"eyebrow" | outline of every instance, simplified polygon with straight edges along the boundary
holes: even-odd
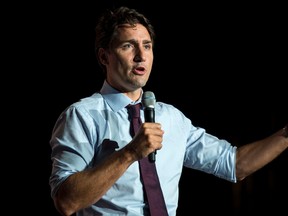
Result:
[[[128,42],[138,44],[138,41],[133,39],[129,39],[131,40],[123,41],[124,42]],[[151,43],[152,45],[152,40],[143,40],[142,44],[143,42],[143,44],[147,44]]]

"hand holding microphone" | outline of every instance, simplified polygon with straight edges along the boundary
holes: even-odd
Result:
[[[144,112],[145,122],[155,122],[155,112],[154,108],[155,108],[156,99],[154,93],[150,91],[147,91],[143,93],[142,101],[144,109]],[[155,162],[156,158],[156,149],[155,151],[149,154],[148,157],[149,161],[151,162]]]

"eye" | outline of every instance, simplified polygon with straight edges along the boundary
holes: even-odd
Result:
[[[132,47],[133,47],[133,45],[129,43],[125,43],[127,44],[123,44],[122,48],[123,46],[123,49],[128,49]]]
[[[151,44],[145,44],[144,47],[146,50],[150,50],[152,46]]]

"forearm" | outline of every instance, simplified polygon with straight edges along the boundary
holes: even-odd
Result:
[[[288,148],[287,125],[285,128],[280,130],[268,137],[258,141],[239,147],[237,151],[236,166],[236,175],[238,180],[243,180],[244,178],[258,170],[270,162],[278,156],[284,151]]]
[[[98,201],[106,192],[123,174],[127,169],[135,160],[127,149],[123,149],[114,153],[100,164],[98,164],[94,167],[74,174],[69,177],[60,187],[54,200],[57,210],[63,215],[70,215],[77,211],[90,205]]]

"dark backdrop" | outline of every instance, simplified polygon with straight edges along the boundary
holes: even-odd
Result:
[[[32,100],[39,104],[35,108],[33,131],[42,138],[35,143],[37,150],[42,149],[32,161],[38,160],[41,165],[41,174],[45,169],[43,177],[33,189],[36,193],[35,204],[40,202],[44,212],[50,215],[57,215],[52,203],[48,181],[51,168],[49,140],[53,126],[61,111],[72,103],[99,90],[104,80],[96,60],[94,50],[94,29],[97,17],[104,8],[113,5],[127,5],[135,8],[142,12],[152,21],[157,33],[153,71],[149,82],[145,88],[154,92],[157,100],[173,104],[185,113],[192,121],[193,125],[204,127],[207,131],[221,138],[225,138],[239,146],[264,137],[281,128],[287,121],[287,54],[287,37],[284,19],[283,5],[257,3],[197,3],[182,1],[163,3],[152,1],[106,1],[106,3],[58,3],[39,6],[31,19],[34,24],[33,28],[36,48],[35,61],[37,72],[34,78],[38,81],[33,83]],[[180,184],[180,195],[178,215],[192,215],[200,212],[204,214],[241,215],[248,213],[265,213],[271,210],[277,215],[286,211],[287,198],[287,152],[284,152],[280,157],[242,182],[234,184],[197,171],[184,169]],[[43,189],[37,189],[40,181]],[[42,97],[35,96],[41,93]],[[36,110],[42,114],[37,115]]]

